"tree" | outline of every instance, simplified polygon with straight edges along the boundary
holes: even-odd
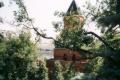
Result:
[[[36,80],[48,80],[48,69],[46,67],[45,63],[40,63],[38,66],[38,70],[36,72]]]
[[[46,37],[45,35],[38,31],[38,29],[32,24],[32,20],[30,19],[26,9],[22,1],[23,0],[14,0],[18,5],[20,10],[19,11],[15,13],[17,22],[19,22],[19,24],[24,26],[30,29],[33,29],[36,33],[38,35],[41,37],[49,39],[53,39],[55,42],[56,47],[63,47],[76,50],[78,49],[79,50],[84,49],[89,46],[88,45],[92,45],[91,43],[87,45],[86,44],[87,43],[92,40],[93,42],[91,35],[96,37],[97,38],[102,42],[104,42],[99,45],[99,49],[95,50],[93,55],[94,57],[99,56],[104,58],[104,60],[103,64],[98,72],[99,76],[107,78],[109,77],[113,79],[115,79],[115,78],[119,80],[120,79],[119,69],[120,68],[119,63],[120,60],[119,59],[120,46],[119,45],[120,37],[119,39],[120,34],[119,27],[120,29],[119,22],[119,17],[120,19],[119,11],[120,1],[118,0],[104,0],[100,2],[98,1],[100,0],[96,1],[100,3],[101,4],[97,7],[93,8],[89,7],[90,9],[90,18],[92,15],[93,20],[97,21],[99,27],[100,25],[101,29],[102,33],[103,31],[103,36],[99,36],[96,34],[92,32],[85,32],[84,34],[84,30],[82,31],[77,29],[73,31],[71,30],[63,30],[63,32],[59,38],[58,36],[58,40],[56,40],[51,37]],[[29,22],[31,27],[33,28],[28,27],[28,25],[22,23],[27,23],[25,22]],[[3,48],[7,46],[2,46],[1,51],[5,50],[5,48]],[[92,49],[86,49],[90,51],[93,50],[93,47],[89,47]],[[75,19],[75,23],[72,21],[69,21],[76,25],[76,21]],[[108,75],[106,77],[102,75]],[[3,43],[2,45],[6,44],[7,43]],[[110,76],[108,76],[109,72],[110,74]],[[13,44],[14,42],[15,41],[11,42]],[[67,34],[68,36],[68,37],[66,36]],[[8,51],[10,51],[9,48]],[[115,73],[114,74],[114,75],[111,74]],[[84,35],[86,34],[87,36]],[[1,62],[3,62],[2,60]],[[105,6],[107,7],[104,7]],[[69,35],[70,34],[72,35]],[[74,39],[76,40],[73,40]],[[95,54],[97,55],[94,55]]]
[[[51,75],[52,79],[50,80],[63,80],[64,78],[63,79],[62,67],[60,63],[56,61],[54,64],[54,67],[52,73],[52,77]]]
[[[30,36],[28,33],[22,32],[22,33],[15,37],[16,36],[12,37],[12,36],[8,38],[7,36],[2,42],[1,40],[0,45],[1,43],[0,48],[1,46],[0,51],[0,75],[2,79],[0,80],[28,80],[28,73],[33,71],[34,73],[34,70],[37,65],[36,66],[36,62],[37,56],[36,58],[37,52],[37,48],[34,44],[32,41],[31,43]]]
[[[97,17],[95,16],[92,17],[96,17],[95,20],[97,21],[98,25],[100,25],[102,33],[103,31],[103,36],[101,36],[102,40],[103,38],[105,42],[106,40],[106,43],[111,47],[104,46],[106,45],[101,44],[99,48],[99,52],[103,52],[99,55],[102,55],[103,60],[104,60],[102,64],[100,66],[99,63],[95,64],[92,65],[95,67],[91,68],[91,70],[96,67],[95,66],[99,65],[99,70],[97,70],[97,77],[102,78],[108,80],[112,79],[113,80],[119,80],[120,78],[119,70],[120,68],[119,63],[120,59],[118,58],[120,55],[119,56],[120,46],[120,33],[118,32],[120,32],[119,28],[120,30],[119,19],[120,18],[119,11],[120,1],[118,0],[104,0],[102,3],[106,4],[107,7],[102,9],[103,8],[99,7],[99,11],[101,8],[102,12],[99,12],[98,10],[99,16],[97,13]],[[91,60],[89,60],[93,63],[94,63],[97,61]],[[103,6],[103,4],[100,5]]]
[[[63,44],[65,45],[58,44],[60,43],[55,42],[55,47],[58,48],[70,48],[74,50],[78,50],[83,47],[87,45],[88,46],[92,43],[93,39],[91,36],[86,36],[85,34],[85,30],[84,30],[80,28],[80,30],[78,27],[71,29],[64,29],[62,30],[60,35],[57,37],[57,41],[58,41]]]
[[[118,25],[120,23],[119,20],[120,16],[119,18],[120,9],[119,11],[120,1],[118,0],[104,0],[100,1],[102,0],[97,0],[96,2],[97,6],[93,6],[89,4],[88,7],[88,8],[90,11],[91,12],[87,14],[91,17],[92,16],[91,20],[96,21],[98,23],[97,26],[102,27],[102,32],[111,31],[112,30],[113,32],[114,28],[118,27],[115,25]]]
[[[75,73],[76,73],[73,67],[71,67],[71,64],[66,64],[65,63],[64,68],[63,74],[64,80],[71,80],[71,78],[75,77]]]

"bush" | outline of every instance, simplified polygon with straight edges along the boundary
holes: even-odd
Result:
[[[22,32],[22,33],[18,35],[20,36],[16,36],[7,38],[8,37],[4,38],[4,40],[0,42],[0,74],[1,78],[0,80],[28,80],[28,76],[30,75],[27,75],[31,72],[32,73],[34,73],[35,70],[34,70],[36,66],[36,62],[37,56],[36,58],[37,53],[37,49],[36,51],[37,47],[30,41],[30,35],[28,33]]]
[[[48,77],[48,69],[46,67],[45,63],[40,63],[38,66],[38,70],[36,72],[36,80],[49,80]]]
[[[62,67],[60,63],[59,62],[55,62],[54,67],[52,73],[52,80],[65,80],[63,78]]]

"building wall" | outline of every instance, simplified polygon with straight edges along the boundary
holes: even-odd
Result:
[[[63,67],[64,70],[64,66],[67,65],[71,65],[72,68],[77,72],[84,72],[85,66],[87,62],[87,60],[74,61],[70,61],[60,60],[56,60],[52,59],[54,60],[47,60],[47,66],[49,70],[49,72],[50,74],[53,70],[54,63],[57,61],[59,61]]]
[[[85,59],[81,59],[80,53],[76,51],[73,51],[69,49],[61,48],[55,48],[54,51],[54,58],[52,59],[47,60],[47,66],[49,70],[49,72],[50,74],[53,69],[54,62],[59,61],[63,67],[68,64],[71,65],[72,64],[73,69],[74,69],[79,72],[83,72],[84,71],[85,63],[86,65],[88,61]],[[66,60],[65,58],[66,56]]]
[[[80,53],[76,51],[73,51],[69,49],[61,48],[55,48],[54,51],[54,59],[57,60],[67,60],[65,61],[70,60],[75,60],[76,61],[81,59]]]

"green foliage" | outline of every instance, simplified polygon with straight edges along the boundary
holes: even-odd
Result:
[[[14,11],[14,15],[17,22],[26,22],[31,20],[30,18],[29,20],[28,14],[26,8],[24,4],[24,1],[22,0],[13,0],[17,5],[19,10],[18,11]]]
[[[30,41],[30,35],[27,33],[23,32],[17,37],[13,37],[4,39],[4,41],[0,42],[0,76],[1,76],[0,78],[3,78],[0,80],[28,80],[28,73],[33,71],[34,73],[34,70],[32,69],[34,69],[36,65],[36,61],[37,57],[36,58],[37,52],[36,52],[37,47]]]
[[[104,57],[104,64],[98,72],[99,76],[103,77],[104,78],[109,79],[110,78],[114,80],[114,79],[119,80],[120,78],[120,64],[119,66],[120,58],[119,60],[120,54],[119,55],[120,49],[120,38],[118,33],[117,35],[112,33],[113,34],[108,34],[104,37],[108,40],[106,41],[110,43],[109,44],[113,47],[115,51],[113,52],[107,52],[106,55],[108,56]]]
[[[64,80],[72,80],[70,79],[74,77],[76,72],[75,71],[73,67],[71,67],[71,64],[66,64],[65,63],[64,68],[63,74]]]
[[[100,27],[104,28],[101,30],[105,30],[106,32],[106,30],[110,31],[114,30],[112,29],[116,27],[116,25],[119,25],[120,21],[119,22],[120,16],[120,1],[118,0],[103,0],[102,2],[101,0],[100,6],[102,6],[98,8],[98,13],[100,13],[95,16],[97,16],[96,19],[98,23],[99,26],[100,24]],[[101,8],[104,6],[105,6],[105,8]]]
[[[86,47],[90,45],[93,41],[93,38],[91,36],[87,36],[83,33],[85,33],[85,31],[81,29],[76,27],[77,28],[69,29],[63,29],[60,35],[57,39],[57,41],[59,41],[59,43],[57,42],[55,42],[55,47],[58,48],[70,48],[76,50],[78,50],[84,46],[86,46]],[[64,45],[61,45],[62,43]],[[60,42],[61,44],[59,44]]]
[[[38,70],[36,72],[36,80],[49,80],[48,77],[48,69],[46,67],[45,63],[40,63],[38,66]]]
[[[52,73],[52,80],[64,80],[63,76],[62,67],[60,63],[56,61],[54,64],[54,67]]]
[[[119,55],[120,49],[120,33],[119,35],[120,29],[119,31],[120,27],[120,24],[119,26],[120,20],[119,22],[120,16],[120,9],[119,11],[120,1],[118,0],[103,0],[103,3],[106,4],[107,8],[106,9],[102,9],[102,11],[101,16],[98,16],[97,19],[98,19],[97,23],[100,25],[102,25],[101,28],[101,30],[104,30],[104,33],[102,37],[114,50],[109,49],[105,46],[102,43],[99,48],[99,52],[103,59],[99,62],[103,64],[99,64],[95,62],[99,60],[95,60],[97,59],[95,58],[89,61],[91,65],[86,66],[89,68],[87,68],[90,73],[93,73],[97,75],[96,78],[98,77],[102,79],[109,80],[120,80],[120,64],[119,66],[120,58],[119,60],[120,54]],[[106,29],[108,30],[105,30]]]
[[[84,13],[82,14],[86,14],[87,13],[87,15],[86,15],[89,21],[89,17],[91,20],[92,21],[98,22],[97,23],[97,27],[101,27],[102,32],[111,31],[117,26],[115,25],[119,25],[120,21],[119,22],[120,16],[120,1],[118,0],[96,0],[96,5],[92,5],[92,3],[89,3],[87,8],[88,12]]]
[[[120,34],[113,33],[109,33],[105,35],[104,38],[108,40],[107,41],[116,51],[120,50]]]
[[[91,60],[90,61],[86,66],[86,71],[93,74],[93,75],[97,76],[98,74],[99,69],[100,71],[101,66],[103,66],[104,58],[100,57],[95,57],[97,58],[94,58]]]

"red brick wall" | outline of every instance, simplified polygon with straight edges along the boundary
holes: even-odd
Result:
[[[54,51],[54,59],[57,60],[73,60],[74,57],[74,60],[80,60],[80,56],[81,57],[79,52],[70,50],[71,49],[59,48],[55,48]]]
[[[49,71],[49,78],[51,78],[51,76],[53,69],[54,63],[57,61],[59,61],[63,67],[64,70],[64,66],[67,65],[72,65],[73,69],[77,71],[78,72],[84,72],[85,64],[87,64],[88,63],[86,59],[82,60],[84,59],[81,59],[80,53],[76,51],[68,50],[70,49],[60,48],[55,48],[54,51],[54,58],[52,59],[47,60],[46,64],[47,62],[47,66]],[[75,59],[73,61],[73,54],[74,56]],[[66,56],[66,61],[64,57]]]

